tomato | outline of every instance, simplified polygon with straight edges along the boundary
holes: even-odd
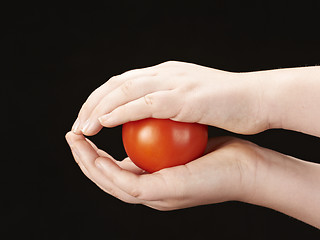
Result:
[[[122,128],[122,137],[125,150],[130,159],[139,167],[150,173],[166,168],[175,166],[185,164],[200,157],[203,154],[207,144],[208,134],[208,126],[195,123],[186,123],[178,122],[167,119],[157,119],[149,118],[141,120],[125,123]]]

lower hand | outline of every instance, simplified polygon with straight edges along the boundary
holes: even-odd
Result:
[[[77,135],[69,131],[66,137],[76,161],[85,175],[99,186],[104,191],[126,202],[130,203],[143,204],[152,208],[163,210],[169,210],[233,200],[241,200],[247,197],[250,193],[254,183],[252,178],[258,158],[255,150],[257,146],[249,142],[234,138],[228,137],[223,137],[211,139],[208,143],[207,154],[200,158],[185,165],[164,169],[151,174],[145,172],[133,164],[128,157],[122,161],[117,161],[108,154],[99,149],[91,142],[82,135]]]
[[[70,132],[66,137],[76,160],[84,174],[99,186],[104,191],[128,203],[142,204],[158,210],[170,210],[227,201],[236,200],[271,208],[320,228],[319,206],[320,194],[319,188],[320,176],[320,165],[304,161],[260,147],[252,143],[232,137],[222,137],[211,139],[208,143],[206,155],[187,164],[164,169],[151,174],[145,172],[137,167],[127,158],[120,162],[115,160],[108,154],[99,149],[82,135],[78,135]]]

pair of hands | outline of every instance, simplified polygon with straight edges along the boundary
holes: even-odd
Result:
[[[255,150],[258,146],[236,138],[224,137],[209,140],[206,155],[186,165],[165,169],[152,174],[147,174],[133,164],[128,157],[122,161],[117,161],[97,147],[82,135],[93,135],[99,132],[102,127],[113,127],[124,123],[149,117],[158,118],[169,118],[173,120],[185,122],[194,122],[221,127],[235,132],[246,133],[254,133],[264,130],[267,126],[259,112],[258,92],[248,87],[250,83],[243,79],[239,79],[236,74],[187,63],[177,62],[166,62],[155,66],[129,71],[112,78],[92,93],[84,104],[71,131],[66,137],[75,159],[84,173],[104,191],[126,202],[133,203],[140,203],[158,209],[167,210],[232,200],[239,200],[252,191],[247,188],[253,186],[254,182],[249,175],[254,175],[256,156]]]
[[[99,149],[90,141],[83,136],[97,134],[102,127],[113,127],[127,122],[150,117],[157,118],[169,118],[173,120],[185,122],[196,122],[226,129],[237,133],[248,134],[258,133],[272,127],[279,127],[277,118],[272,117],[271,110],[282,112],[267,100],[275,96],[267,91],[268,87],[262,76],[282,78],[287,75],[286,71],[276,72],[267,72],[260,75],[225,72],[193,64],[178,62],[167,62],[151,67],[129,71],[112,78],[92,93],[84,104],[70,132],[66,136],[74,157],[84,174],[106,192],[128,203],[137,203],[161,210],[169,210],[233,200],[237,200],[273,208],[313,224],[320,224],[320,220],[310,211],[299,206],[298,200],[289,205],[286,200],[291,193],[286,191],[294,188],[293,183],[308,182],[304,176],[319,176],[319,166],[311,166],[291,157],[260,147],[252,143],[235,138],[225,137],[210,139],[204,156],[185,165],[165,169],[149,174],[138,168],[127,158],[122,161],[115,160],[108,154]],[[308,121],[301,121],[301,127],[311,132]],[[291,182],[292,172],[298,170],[297,166],[301,168],[301,174],[296,172]],[[309,207],[315,204],[313,197],[310,201]],[[289,112],[293,117],[296,112]],[[274,191],[280,191],[277,196]],[[311,71],[320,71],[316,68]],[[313,109],[318,109],[317,104]],[[299,209],[298,213],[293,209]]]

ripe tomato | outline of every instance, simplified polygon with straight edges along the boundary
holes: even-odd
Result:
[[[151,173],[165,168],[185,164],[199,157],[203,154],[207,144],[208,134],[208,126],[195,123],[186,123],[178,122],[167,119],[157,119],[150,118],[126,123],[122,126],[122,137],[125,150],[130,159],[139,167]]]

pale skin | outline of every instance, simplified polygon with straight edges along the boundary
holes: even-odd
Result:
[[[99,149],[83,135],[97,134],[102,127],[112,127],[131,121],[149,117],[158,118],[169,118],[173,120],[185,122],[196,122],[218,127],[241,134],[253,134],[272,128],[282,128],[301,132],[320,137],[320,67],[307,67],[244,73],[232,73],[188,63],[170,61],[151,67],[129,71],[112,78],[92,93],[82,107],[71,132],[67,133],[66,137],[76,161],[85,175],[98,185],[104,191],[128,203],[142,204],[160,210],[170,210],[234,200],[241,201],[274,209],[314,226],[320,229],[320,165],[275,152],[237,138],[225,137],[210,139],[204,156],[185,165],[164,169],[151,174],[145,172],[137,167],[127,158],[122,161],[116,161],[108,154]]]

